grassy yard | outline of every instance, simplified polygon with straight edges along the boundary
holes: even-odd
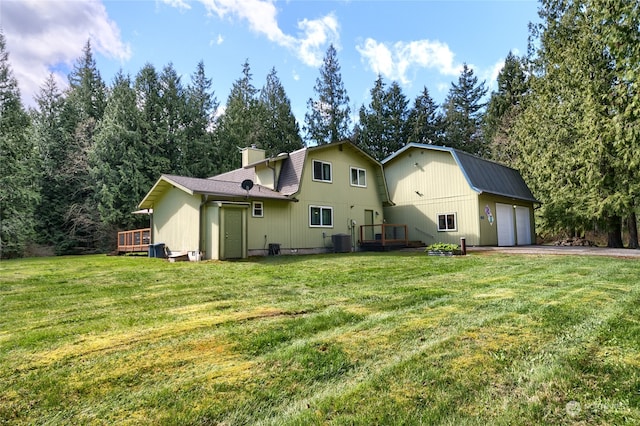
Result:
[[[266,258],[240,262],[169,263],[150,258],[91,256],[3,261],[0,265],[0,424],[220,424],[225,425],[394,424],[640,424],[640,264],[639,260],[561,256],[510,256],[502,254],[478,254],[453,258],[429,257],[421,253],[360,253],[356,254]]]

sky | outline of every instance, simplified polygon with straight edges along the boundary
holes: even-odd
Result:
[[[369,103],[371,89],[380,74],[387,85],[397,80],[411,104],[425,86],[437,104],[443,102],[453,82],[457,82],[463,63],[468,64],[491,91],[496,89],[496,77],[510,51],[521,55],[527,51],[528,23],[537,21],[538,2],[533,0],[174,0],[0,0],[0,29],[5,35],[10,64],[17,79],[25,107],[36,107],[34,98],[51,72],[62,90],[68,86],[68,75],[89,39],[97,66],[105,82],[110,85],[119,70],[133,77],[149,62],[159,72],[171,62],[186,87],[201,60],[218,102],[224,107],[234,82],[241,77],[243,62],[249,61],[253,84],[258,90],[262,87],[270,70],[274,68],[290,100],[295,117],[303,124],[308,99],[317,97],[314,90],[323,58],[330,44],[334,45],[354,119],[360,107]]]

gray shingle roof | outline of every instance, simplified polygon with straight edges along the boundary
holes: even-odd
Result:
[[[460,168],[471,188],[480,193],[488,193],[507,197],[515,199],[539,203],[533,195],[518,170],[506,166],[492,161],[483,159],[453,148],[440,146],[410,143],[398,151],[382,161],[383,165],[391,161],[402,153],[410,149],[421,149],[444,152],[449,152],[453,157]]]
[[[263,186],[255,184],[249,192],[245,191],[239,184],[243,181],[229,181],[221,180],[217,177],[206,179],[188,177],[171,175],[162,175],[163,178],[180,186],[194,193],[217,196],[236,197],[244,197],[248,196],[254,198],[263,198],[289,200],[286,196]]]

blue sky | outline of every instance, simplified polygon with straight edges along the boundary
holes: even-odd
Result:
[[[261,88],[270,69],[274,66],[290,99],[295,116],[302,121],[317,78],[322,59],[330,43],[336,46],[344,84],[354,113],[369,100],[369,93],[379,72],[387,83],[398,81],[410,102],[426,86],[438,104],[444,100],[452,82],[457,81],[462,64],[468,63],[491,90],[495,88],[495,78],[508,52],[525,53],[527,47],[528,23],[537,21],[538,2],[531,0],[451,0],[447,1],[425,0],[290,0],[286,1],[256,0],[1,0],[0,5],[0,26],[6,37],[10,63],[19,82],[25,106],[35,106],[33,98],[50,72],[54,73],[61,87],[67,87],[66,77],[74,61],[78,58],[87,39],[91,41],[98,67],[104,80],[110,84],[118,69],[133,76],[148,62],[159,71],[171,61],[186,86],[201,59],[218,100],[224,106],[233,82],[241,76],[242,65],[247,59],[251,67],[254,86]]]

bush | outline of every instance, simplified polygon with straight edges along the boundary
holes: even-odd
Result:
[[[426,253],[427,252],[431,251],[450,252],[457,252],[461,249],[460,248],[458,244],[452,244],[439,242],[430,245],[425,248]]]

